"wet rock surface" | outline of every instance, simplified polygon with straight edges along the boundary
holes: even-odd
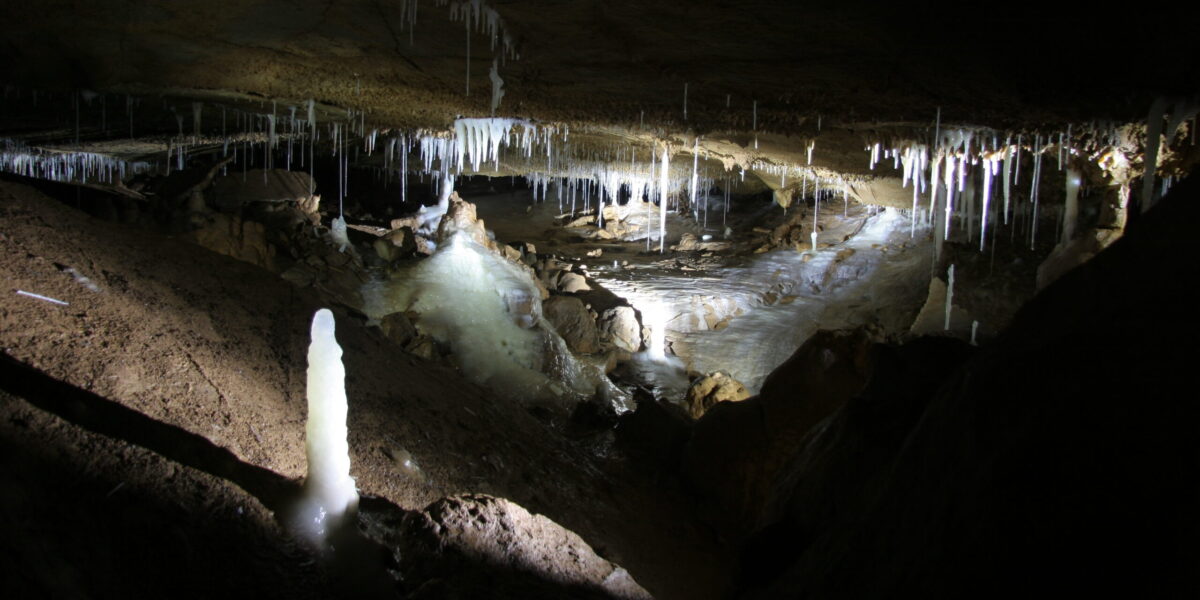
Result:
[[[587,354],[596,353],[600,348],[600,342],[594,318],[588,311],[582,300],[569,296],[554,295],[545,300],[542,305],[542,314],[562,337],[572,351]]]
[[[719,402],[736,402],[744,400],[750,397],[749,393],[741,383],[736,381],[726,373],[714,372],[697,378],[688,389],[683,402],[689,409],[691,416],[697,419]]]
[[[636,352],[642,348],[642,328],[634,309],[628,306],[617,306],[606,310],[600,314],[599,323],[599,331],[602,338],[617,348],[629,352]]]

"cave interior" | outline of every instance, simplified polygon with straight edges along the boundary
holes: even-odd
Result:
[[[0,5],[0,272],[0,547],[3,597],[756,598],[1054,595],[1200,596],[1200,404],[1191,378],[1198,202],[1200,66],[1196,10],[1176,3],[1109,9],[1040,3],[548,0],[50,0]]]

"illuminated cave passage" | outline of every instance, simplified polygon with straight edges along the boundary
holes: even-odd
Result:
[[[1013,5],[1038,26],[1024,29],[981,8],[903,10],[852,2],[818,8],[788,1],[736,7],[714,2],[497,3],[480,0],[172,2],[130,1],[0,8],[4,92],[0,102],[0,373],[0,518],[4,597],[145,595],[452,598],[797,598],[1116,592],[1195,597],[1200,483],[1189,355],[1175,341],[1196,339],[1192,294],[1200,69],[1182,25],[1170,22],[1147,48],[1094,61],[1098,49],[1077,42],[1108,24],[1100,16]],[[1051,58],[1036,30],[1064,32]]]

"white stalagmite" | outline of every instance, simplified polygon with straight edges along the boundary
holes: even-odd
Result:
[[[345,371],[341,360],[342,350],[335,339],[335,323],[333,315],[327,308],[315,312],[311,328],[311,342],[308,353],[307,391],[308,411],[306,430],[306,451],[308,471],[297,513],[298,521],[304,533],[317,542],[322,542],[343,519],[353,514],[357,507],[359,499],[354,480],[350,475],[350,462],[347,438],[347,398],[344,385]]]
[[[331,237],[335,244],[339,246],[339,252],[345,252],[346,248],[351,246],[347,233],[347,226],[344,217],[340,216],[333,219],[331,223],[330,233]]]

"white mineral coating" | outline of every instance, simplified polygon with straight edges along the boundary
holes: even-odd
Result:
[[[308,471],[296,513],[296,523],[302,533],[315,542],[322,543],[339,524],[357,509],[358,497],[354,479],[350,477],[350,462],[347,438],[347,398],[344,385],[345,371],[341,358],[342,350],[335,339],[335,323],[333,315],[327,308],[316,311],[312,324],[308,361],[307,385],[308,413],[306,429],[306,451]]]
[[[344,252],[351,244],[348,238],[346,222],[343,217],[340,216],[332,220],[330,234],[335,244],[339,246],[339,251]]]

